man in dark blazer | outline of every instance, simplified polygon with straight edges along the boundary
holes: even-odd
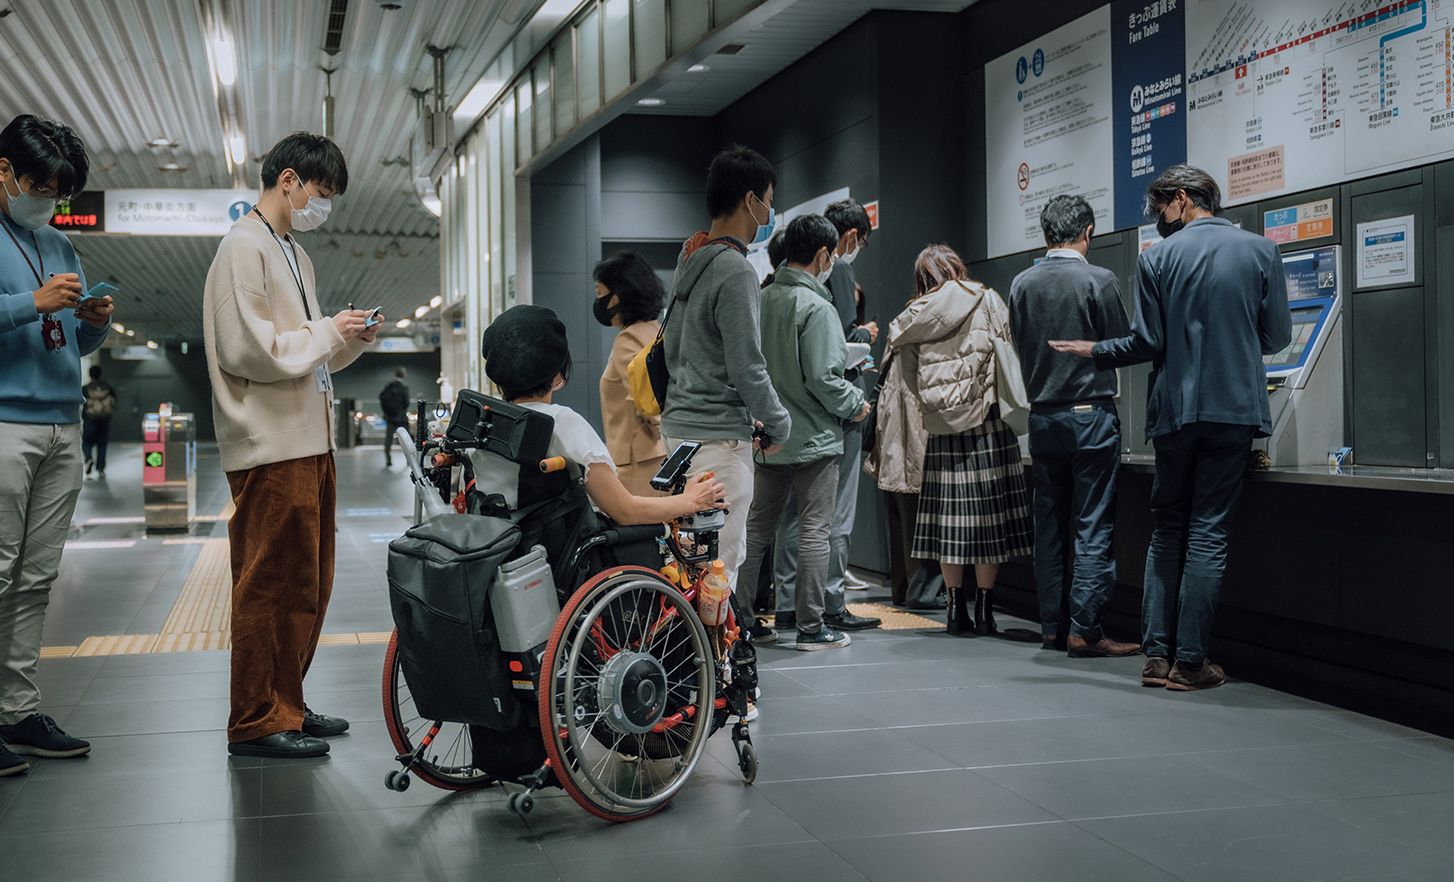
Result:
[[[1146,207],[1165,240],[1140,255],[1137,272],[1137,309],[1130,336],[1100,341],[1051,341],[1052,348],[1094,358],[1101,368],[1153,362],[1147,405],[1147,436],[1157,455],[1151,502],[1154,528],[1146,563],[1142,623],[1146,661],[1142,674],[1143,685],[1190,691],[1223,684],[1223,669],[1207,661],[1207,640],[1223,580],[1231,515],[1239,494],[1253,438],[1270,435],[1271,421],[1262,356],[1282,350],[1291,340],[1291,318],[1279,248],[1270,240],[1241,230],[1220,217],[1220,188],[1206,172],[1184,164],[1168,168],[1147,188]]]

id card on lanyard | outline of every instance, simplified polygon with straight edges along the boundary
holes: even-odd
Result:
[[[41,328],[44,346],[47,351],[60,351],[67,345],[63,324],[56,314],[42,314]],[[45,272],[43,257],[40,253],[38,241],[32,230],[32,238],[35,245],[39,271],[24,251],[19,241],[9,227],[8,222],[0,221],[0,227],[4,227],[7,234],[30,268],[39,288],[44,286],[43,276]]]
[[[311,310],[309,306],[300,268],[296,262],[296,252],[289,253],[289,245],[284,243],[283,239],[276,234],[271,225],[261,211],[257,211],[257,215],[268,229],[279,246],[294,278],[303,301],[306,318],[311,322]],[[331,374],[326,364],[315,367],[314,376],[316,389],[320,392],[332,392],[334,388],[331,378]]]

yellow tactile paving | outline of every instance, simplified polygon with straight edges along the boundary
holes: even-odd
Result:
[[[847,603],[847,609],[855,615],[880,618],[884,621],[879,627],[883,630],[902,630],[943,628],[943,623],[930,618],[901,610],[889,605],[873,603]]]

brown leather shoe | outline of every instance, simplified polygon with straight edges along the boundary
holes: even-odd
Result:
[[[1141,644],[1118,642],[1104,636],[1094,643],[1088,643],[1085,639],[1070,634],[1067,643],[1067,653],[1070,658],[1122,657],[1134,654],[1141,650]]]
[[[1141,678],[1142,685],[1149,687],[1165,687],[1167,683],[1167,678],[1172,665],[1168,659],[1160,657],[1148,657],[1144,663]]]
[[[1166,689],[1180,691],[1193,691],[1217,687],[1225,683],[1225,676],[1222,668],[1204,659],[1200,666],[1193,667],[1178,660],[1167,675]]]

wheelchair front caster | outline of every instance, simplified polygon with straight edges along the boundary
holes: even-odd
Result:
[[[407,790],[411,782],[410,778],[406,771],[402,770],[393,770],[386,774],[385,783],[386,788],[393,791],[402,793]]]
[[[526,815],[533,809],[533,798],[529,792],[525,791],[513,793],[507,798],[507,808],[512,812],[523,818]]]
[[[751,785],[755,780],[758,770],[758,762],[754,747],[749,743],[743,742],[738,744],[738,751],[739,767],[742,773],[745,784]]]

